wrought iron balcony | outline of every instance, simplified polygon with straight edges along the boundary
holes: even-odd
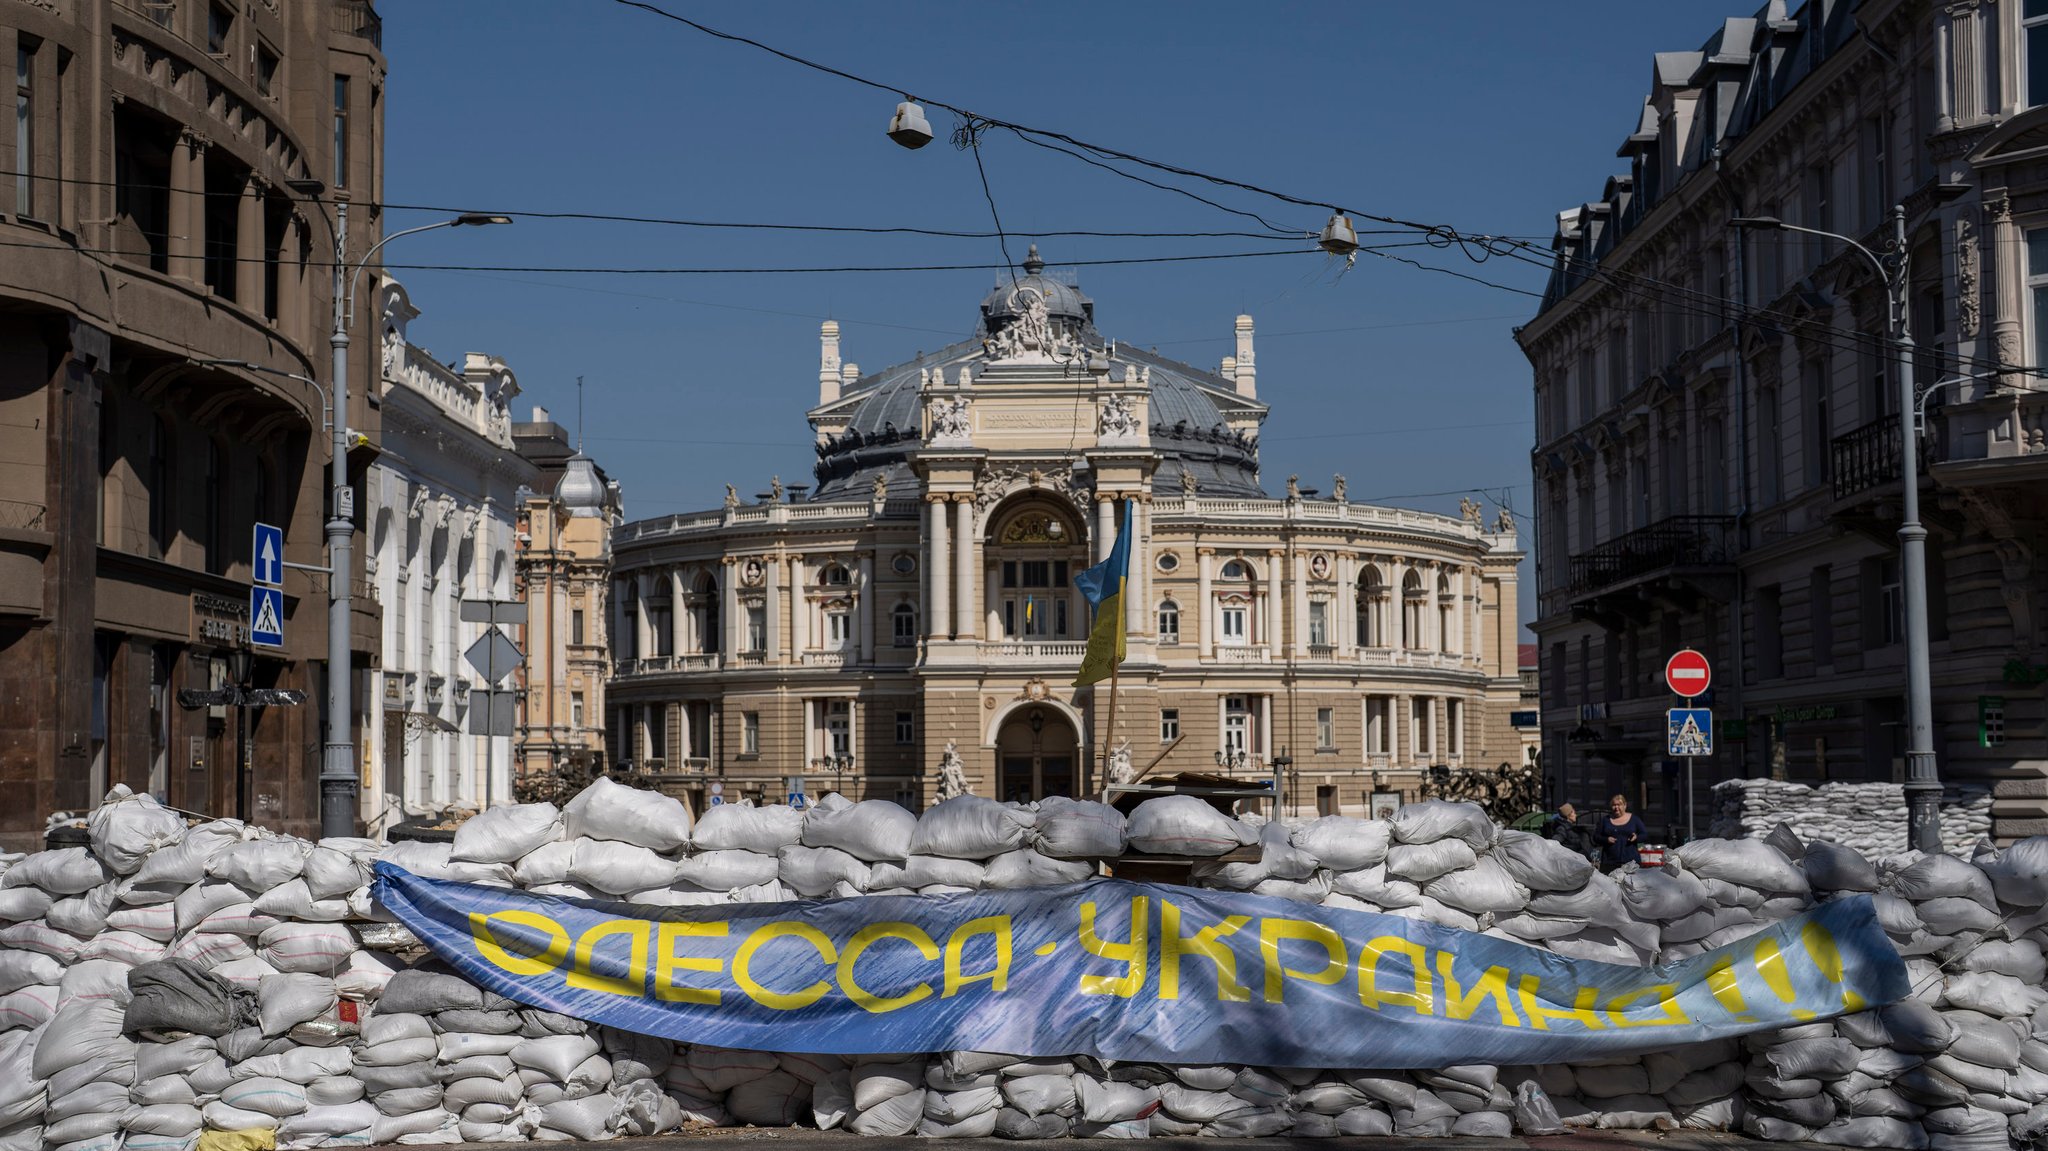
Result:
[[[1883,416],[1832,440],[1830,465],[1834,498],[1840,500],[1899,478],[1901,458],[1901,426],[1897,416]]]
[[[1571,558],[1570,594],[1585,595],[1671,569],[1721,566],[1733,563],[1735,517],[1724,515],[1678,515],[1627,533]]]

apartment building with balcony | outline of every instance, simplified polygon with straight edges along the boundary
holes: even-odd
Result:
[[[190,811],[246,817],[300,834],[317,828],[317,774],[329,664],[359,675],[376,647],[376,605],[360,598],[351,654],[327,651],[325,579],[293,568],[284,573],[284,647],[254,651],[247,686],[302,689],[306,705],[252,710],[246,740],[231,707],[181,708],[178,692],[221,688],[248,644],[252,521],[281,525],[290,563],[322,564],[328,449],[322,435],[326,383],[335,211],[348,196],[370,202],[350,219],[350,251],[361,252],[380,235],[383,59],[377,15],[368,0],[69,0],[61,5],[34,0],[0,6],[0,49],[14,79],[15,113],[0,142],[0,546],[0,794],[0,850],[39,844],[47,814],[85,808],[119,782]],[[349,422],[376,440],[376,409],[360,400]]]
[[[1262,486],[1257,433],[1269,409],[1259,398],[1252,318],[1235,320],[1236,353],[1210,372],[1103,339],[1090,300],[1031,251],[1020,278],[982,300],[976,337],[872,374],[843,359],[837,323],[822,328],[814,485],[728,493],[723,508],[629,522],[615,536],[612,634],[617,669],[609,690],[612,757],[701,802],[711,792],[781,798],[797,776],[807,791],[929,802],[945,748],[956,750],[977,793],[1022,800],[1098,789],[1104,750],[1128,740],[1134,769],[1160,776],[1193,769],[1267,780],[1282,759],[1286,810],[1366,812],[1374,792],[1412,797],[1427,766],[1484,767],[1519,761],[1516,566],[1521,557],[1512,522],[1351,503],[1339,478],[1327,496],[1289,481],[1278,499]],[[1124,602],[1129,645],[1111,731],[1107,683],[1073,688],[1091,618],[1072,578],[1108,553],[1127,503],[1136,533]]]
[[[2048,9],[2036,4],[1813,0],[1791,12],[1779,2],[1710,30],[1697,50],[1656,53],[1641,108],[1617,111],[1627,171],[1608,178],[1598,198],[1558,213],[1552,273],[1539,313],[1516,334],[1534,369],[1537,581],[1544,763],[1553,790],[1582,802],[1626,792],[1654,826],[1683,827],[1690,800],[1703,827],[1712,782],[1759,775],[1805,781],[1902,779],[1904,702],[1903,587],[1899,562],[1901,408],[1884,279],[1866,256],[1837,240],[1729,224],[1759,216],[1846,236],[1890,257],[1893,204],[1904,206],[1913,373],[1927,400],[1920,452],[1938,765],[1946,783],[1993,788],[2001,838],[2048,831],[2048,733],[2043,727],[2048,661],[2034,619],[2041,596],[2042,354],[2048,279],[2048,43]],[[1716,748],[1686,795],[1680,763],[1665,758],[1663,663],[1679,647],[1697,647],[1715,663]]]

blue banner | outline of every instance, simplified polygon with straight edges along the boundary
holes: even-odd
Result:
[[[1550,1063],[1606,1057],[1806,1022],[1894,1001],[1908,993],[1905,966],[1883,933],[1867,895],[1835,900],[1744,940],[1678,963],[1642,968],[1573,960],[1500,939],[1407,919],[1237,893],[1103,879],[1058,888],[673,908],[569,899],[428,879],[379,862],[374,896],[436,954],[474,982],[520,1002],[634,1032],[733,1048],[839,1054],[916,1053],[961,1049],[1044,1056],[1084,1053],[1115,1060],[1368,1068]]]

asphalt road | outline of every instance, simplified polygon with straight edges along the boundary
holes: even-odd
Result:
[[[1137,1145],[1149,1151],[1212,1151],[1233,1146],[1292,1151],[1530,1151],[1752,1151],[1768,1146],[1813,1147],[1809,1144],[1770,1144],[1739,1135],[1713,1132],[1586,1131],[1548,1137],[1497,1139],[1332,1138],[1328,1139],[1275,1138],[1234,1140],[1188,1137],[1151,1138]],[[1072,1151],[1082,1140],[1021,1141],[998,1139],[932,1140],[913,1137],[879,1138],[805,1128],[702,1128],[691,1132],[617,1140],[614,1145],[634,1151],[857,1151],[1056,1151]],[[571,1141],[556,1143],[529,1142],[511,1146],[544,1151],[588,1151],[589,1144]],[[505,1151],[506,1144],[476,1144],[477,1151]]]

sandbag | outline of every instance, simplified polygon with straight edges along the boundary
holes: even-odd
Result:
[[[185,960],[167,959],[132,967],[127,978],[132,997],[124,1009],[124,1031],[178,1031],[209,1037],[223,1035],[238,1024],[233,993],[228,985],[200,965]]]
[[[1503,829],[1493,856],[1513,880],[1531,891],[1575,891],[1583,887],[1597,869],[1586,857],[1542,836],[1529,832]]]
[[[713,849],[681,861],[675,867],[675,880],[709,892],[727,892],[740,888],[772,882],[779,877],[779,862],[776,854],[764,854],[750,849]],[[721,805],[712,809],[714,814],[729,809],[730,805]],[[703,831],[704,823],[699,823],[698,832]]]
[[[808,1110],[812,1092],[811,1087],[790,1074],[778,1070],[749,1078],[732,1088],[726,1098],[725,1105],[733,1117],[741,1122],[759,1126],[789,1126],[797,1122]]]
[[[1218,811],[1203,800],[1192,796],[1175,795],[1151,798],[1139,804],[1126,820],[1126,842],[1132,850],[1152,854],[1204,857],[1214,857],[1257,842],[1256,836],[1248,827]]]
[[[692,833],[692,844],[699,851],[739,850],[772,856],[784,847],[801,842],[805,812],[785,805],[754,806],[728,803],[711,807],[697,821]]]
[[[627,787],[601,776],[570,800],[561,811],[566,839],[592,838],[633,844],[659,852],[672,852],[690,842],[691,820],[688,810],[679,800],[661,793]]]
[[[1338,815],[1326,815],[1300,825],[1292,833],[1292,842],[1319,861],[1323,867],[1339,872],[1359,870],[1384,862],[1393,829],[1387,821],[1361,819]]]
[[[1022,846],[1036,821],[1036,813],[980,796],[962,795],[939,802],[918,815],[910,840],[909,853],[984,861]]]
[[[117,875],[127,875],[136,872],[149,854],[180,839],[186,830],[184,818],[165,808],[150,794],[133,794],[125,784],[117,784],[100,807],[93,811],[87,822],[93,852]]]
[[[801,842],[805,847],[837,849],[862,861],[897,860],[907,855],[916,830],[918,818],[895,803],[885,800],[866,800],[843,807],[831,806],[822,803],[807,813]]]
[[[514,863],[543,844],[560,839],[564,833],[562,812],[550,802],[525,804],[507,804],[490,808],[464,821],[457,827],[450,856],[453,861],[491,863]]]
[[[1389,848],[1385,865],[1387,876],[1421,884],[1452,872],[1471,868],[1478,862],[1474,849],[1461,838],[1452,837],[1417,843],[1397,843]]]
[[[34,886],[54,896],[65,896],[79,894],[105,883],[112,873],[87,847],[73,847],[39,852],[29,855],[0,874],[0,888]]]
[[[778,856],[781,881],[802,895],[815,898],[832,895],[835,884],[845,882],[856,888],[865,888],[869,881],[869,866],[853,855],[837,848],[796,845],[782,849]]]
[[[983,885],[991,889],[1015,889],[1054,886],[1080,882],[1096,875],[1096,866],[1086,861],[1054,859],[1029,848],[1023,848],[997,856],[987,864]]]
[[[1711,878],[1772,893],[1806,895],[1810,889],[1807,879],[1795,864],[1776,848],[1760,840],[1736,840],[1709,838],[1692,841],[1674,849],[1672,853],[1686,871],[1702,878]]]
[[[1052,795],[1038,802],[1037,818],[1032,830],[1032,842],[1040,853],[1057,859],[1087,859],[1113,857],[1121,854],[1125,846],[1126,821],[1123,814],[1107,804]]]
[[[234,885],[253,895],[279,886],[301,874],[308,845],[302,841],[278,838],[266,838],[237,843],[213,855],[208,864],[207,873],[211,877]]]
[[[675,880],[678,866],[649,848],[634,843],[601,839],[583,839],[576,842],[569,873],[570,879],[600,891],[616,895],[663,886]]]
[[[1879,885],[1878,870],[1861,853],[1852,848],[1821,840],[1815,840],[1806,845],[1803,860],[1803,869],[1812,887],[1820,891],[1876,892]]]
[[[1429,881],[1422,890],[1425,895],[1448,905],[1473,914],[1511,914],[1525,907],[1530,895],[1529,889],[1515,880],[1497,858],[1490,854],[1467,869],[1456,871]]]

